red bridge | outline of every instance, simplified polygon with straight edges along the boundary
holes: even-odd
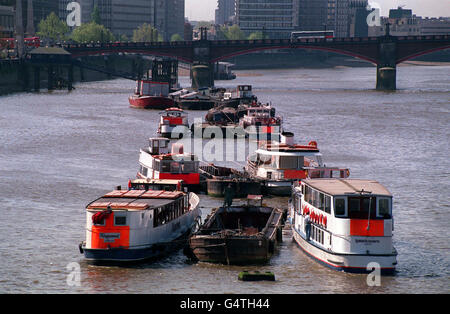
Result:
[[[130,53],[147,55],[172,57],[184,62],[210,64],[235,56],[264,50],[283,49],[307,49],[322,50],[351,56],[362,59],[377,65],[377,89],[385,89],[392,90],[396,89],[396,65],[413,58],[436,51],[450,48],[450,35],[422,36],[412,36],[396,37],[388,35],[379,37],[366,37],[319,39],[315,38],[294,40],[284,39],[249,40],[229,40],[223,41],[207,40],[205,34],[202,39],[198,41],[166,42],[131,43],[109,43],[66,45],[65,49],[72,54],[72,59],[84,56],[104,54]]]

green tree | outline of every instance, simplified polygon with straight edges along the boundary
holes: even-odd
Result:
[[[58,17],[53,11],[45,19],[41,20],[38,26],[38,30],[37,35],[42,38],[61,41],[67,39],[67,35],[69,32],[69,27],[62,21]]]
[[[170,40],[171,42],[176,41],[183,41],[183,37],[182,39],[181,35],[177,34],[173,34],[175,35],[172,35]]]
[[[83,24],[75,29],[72,33],[72,39],[77,42],[81,43],[86,42],[110,42],[115,40],[115,38],[111,31],[106,28],[102,25],[97,24],[93,22]]]
[[[93,22],[100,25],[102,24],[101,19],[100,13],[99,9],[97,5],[96,4],[91,15],[91,22]]]
[[[267,39],[267,36],[264,36],[263,32],[261,31],[256,31],[258,32],[254,32],[249,35],[248,39],[251,40],[256,40]]]
[[[162,37],[159,33],[157,29],[150,25],[150,24],[145,23],[142,25],[137,29],[133,31],[133,35],[132,40],[134,42],[150,42],[163,41]]]
[[[222,31],[224,37],[228,40],[244,40],[248,37],[246,37],[244,32],[240,29],[238,25],[235,24],[230,27],[222,27],[221,31]]]

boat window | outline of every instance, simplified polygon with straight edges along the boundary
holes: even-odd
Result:
[[[195,172],[195,163],[193,162],[187,162],[181,165],[181,172],[184,173],[191,173]]]
[[[161,165],[162,163],[161,172],[165,173],[169,173],[170,171],[170,163],[171,165],[170,161],[163,161],[162,160]]]
[[[298,160],[297,156],[280,156],[279,159],[279,168],[284,169],[297,169],[298,167]]]
[[[148,169],[146,167],[142,166],[141,165],[140,173],[145,177],[147,177],[148,173]]]
[[[160,160],[156,159],[153,159],[153,169],[157,171],[158,171],[162,170],[160,168],[161,163]]]
[[[114,215],[114,225],[117,226],[125,226],[126,224],[126,213],[120,213],[116,212]]]
[[[378,201],[378,216],[387,219],[391,218],[390,201],[390,199],[386,198],[379,198]]]
[[[170,165],[170,172],[173,173],[179,173],[180,171],[180,163],[176,162],[172,162]]]
[[[376,197],[348,197],[348,209],[350,218],[363,219],[368,219],[370,211],[370,218],[376,218]]]
[[[334,208],[335,216],[339,216],[344,217],[346,216],[346,209],[345,202],[345,198],[336,198],[335,201]]]
[[[324,211],[329,214],[331,213],[331,197],[326,195],[324,197],[325,204],[324,205]]]

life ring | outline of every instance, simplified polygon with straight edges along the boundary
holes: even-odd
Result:
[[[316,141],[310,141],[308,145],[309,146],[316,148],[318,147],[316,146],[318,146]]]
[[[328,217],[324,216],[323,222],[325,229],[327,226],[327,218]]]

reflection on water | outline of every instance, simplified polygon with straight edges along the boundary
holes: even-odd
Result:
[[[398,91],[393,93],[374,92],[375,68],[305,70],[263,70],[250,77],[244,75],[234,81],[218,82],[220,86],[232,87],[238,84],[252,84],[260,101],[272,103],[284,118],[286,130],[295,132],[297,142],[317,141],[327,165],[350,167],[352,177],[375,179],[387,186],[394,195],[395,228],[394,243],[399,253],[397,275],[381,278],[381,287],[368,287],[366,276],[341,273],[320,266],[308,257],[292,242],[290,230],[284,230],[284,241],[268,265],[243,267],[187,263],[181,251],[156,263],[125,267],[102,267],[89,265],[78,252],[78,243],[84,239],[85,204],[136,175],[139,150],[156,131],[159,112],[135,110],[128,107],[127,97],[134,89],[134,82],[122,80],[78,84],[72,93],[60,92],[34,94],[28,93],[0,97],[0,199],[2,207],[0,292],[95,293],[317,293],[448,293],[449,267],[448,229],[449,213],[449,128],[450,114],[448,67],[399,67],[398,72]],[[238,281],[237,276],[241,270],[273,271],[278,281],[251,283]],[[81,266],[81,287],[69,287],[66,282],[68,273],[66,265],[77,261]],[[203,218],[222,200],[201,195]],[[270,205],[287,207],[287,198],[271,198],[264,201]],[[190,119],[203,118],[206,112],[190,112]],[[243,166],[242,162],[222,162],[231,167]]]

